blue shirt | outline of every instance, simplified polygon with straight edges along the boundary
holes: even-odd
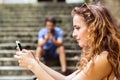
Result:
[[[53,42],[52,44],[51,40],[48,40],[44,46],[43,47],[44,51],[45,50],[55,51],[57,48],[57,47]],[[53,37],[56,41],[58,38],[63,39],[63,33],[62,29],[58,28],[59,27],[54,27],[54,33]],[[43,40],[45,35],[48,34],[49,30],[46,28],[44,28],[40,30],[38,34],[38,38],[39,40]]]

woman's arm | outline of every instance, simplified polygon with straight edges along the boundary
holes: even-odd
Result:
[[[34,59],[33,62],[30,62],[33,64],[28,66],[28,68],[37,76],[38,80],[56,80],[51,76],[43,69],[41,67]],[[31,66],[31,68],[29,68],[29,66]]]
[[[16,52],[16,55],[14,56],[17,60],[18,58],[19,66],[26,68],[30,70],[36,75],[39,80],[56,80],[51,76],[46,72],[46,71],[41,68],[41,67],[35,59],[31,51],[26,50],[22,50],[22,52]]]
[[[80,70],[78,70],[74,72],[70,75],[69,76],[65,76],[52,69],[40,62],[39,61],[40,66],[49,74],[56,80],[72,80],[72,78],[74,78],[79,71]]]
[[[56,71],[55,71],[43,64],[44,63],[39,62],[39,63],[38,65],[38,61],[35,60],[34,56],[33,56],[31,51],[24,50],[21,52],[17,52],[15,56],[16,59],[17,57],[20,66],[30,69],[38,78],[38,79],[43,80],[65,80],[65,77],[67,76],[64,76]]]
[[[39,62],[40,66],[51,76],[56,80],[65,80],[66,76],[63,75],[52,69],[45,65],[41,62]]]
[[[45,65],[45,64],[42,63],[42,62],[39,62],[39,65],[43,70],[45,70],[50,76],[53,77],[55,80],[72,80],[72,78],[74,78],[79,71],[79,70],[75,71],[75,72],[68,76],[65,76],[52,69]],[[36,73],[34,72],[35,70],[34,69],[30,71],[33,71],[33,72]],[[37,70],[37,67],[35,68]],[[35,74],[37,76],[37,74]],[[39,76],[39,75],[38,76]]]
[[[18,58],[19,65],[22,67],[26,68],[30,70],[36,75],[39,80],[56,80],[51,76],[43,69],[41,67],[35,59],[32,53],[30,52],[32,51],[22,50],[22,52],[16,52],[16,55],[14,56],[17,60]]]
[[[89,74],[90,72],[90,75],[88,76],[83,75],[85,74],[79,73],[77,76],[78,71],[76,71],[72,74],[68,76],[65,76],[61,74],[56,71],[53,70],[42,63],[35,60],[34,56],[33,56],[31,51],[25,50],[23,50],[23,51],[16,54],[15,57],[16,59],[17,57],[20,66],[27,68],[33,72],[37,77],[39,80],[88,80],[89,77],[89,80],[98,80],[95,75],[97,74],[92,72],[91,72],[87,70],[87,67],[86,69],[86,73]],[[93,74],[94,76],[95,79],[93,79]],[[94,72],[94,69],[92,68],[89,70],[93,69]],[[102,69],[101,71],[103,71]]]

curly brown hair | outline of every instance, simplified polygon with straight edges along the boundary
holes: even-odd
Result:
[[[85,21],[88,26],[88,28],[90,31],[89,38],[91,41],[90,48],[89,46],[89,51],[85,52],[83,52],[81,56],[80,65],[79,69],[82,70],[91,59],[91,57],[93,57],[97,55],[98,55],[104,51],[107,51],[108,53],[107,59],[110,64],[111,64],[112,68],[113,71],[116,77],[116,78],[120,80],[120,33],[117,28],[118,28],[115,24],[112,17],[109,12],[104,6],[100,5],[88,4],[84,4],[84,5],[80,7],[76,7],[72,10],[71,15],[74,16],[75,14],[79,15],[83,17]],[[84,58],[86,59],[83,59]]]

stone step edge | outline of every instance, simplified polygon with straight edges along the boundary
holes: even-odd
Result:
[[[19,76],[13,75],[11,76],[0,76],[0,80],[14,80],[12,79],[19,80],[23,80],[21,79],[26,80],[27,79],[28,80],[32,79],[33,80],[34,77],[35,79],[35,76],[34,75],[28,76]]]
[[[0,70],[8,71],[11,70],[17,71],[20,70],[28,70],[28,69],[17,66],[0,66]],[[59,66],[55,67],[50,67],[55,70],[61,69],[61,67],[57,67]],[[67,69],[75,70],[76,68],[72,66],[71,67],[67,67]]]
[[[11,58],[2,57],[1,56],[0,61],[17,61],[17,59],[13,58],[15,57]],[[79,57],[75,56],[76,57],[73,57],[69,58],[71,57],[65,59],[68,61],[78,61],[79,59]]]
[[[15,50],[0,50],[0,54],[6,54],[15,53],[17,51]],[[82,51],[80,50],[65,50],[65,53],[80,53]],[[34,50],[33,50],[34,52],[36,51]]]
[[[0,47],[13,46],[17,45],[14,43],[16,42],[12,42],[10,43],[0,43]],[[38,45],[35,43],[26,43],[28,42],[22,43],[21,41],[21,43],[23,46],[28,45]],[[64,43],[64,45],[70,45],[72,43]],[[74,44],[76,44],[75,42]]]

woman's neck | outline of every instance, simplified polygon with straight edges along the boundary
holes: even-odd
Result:
[[[89,51],[89,47],[85,46],[87,47],[83,47],[82,50],[83,54],[85,52],[88,52]]]

